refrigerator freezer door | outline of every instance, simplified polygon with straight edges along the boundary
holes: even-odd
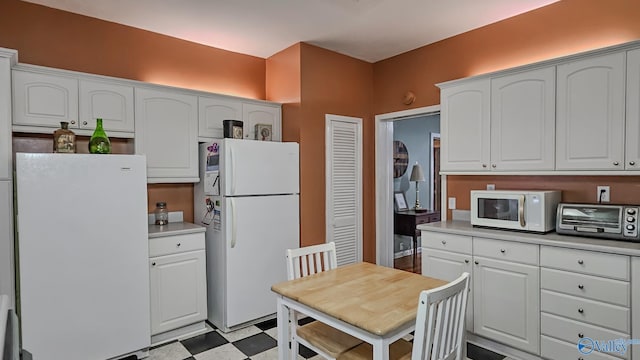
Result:
[[[264,195],[271,194],[292,194],[299,193],[299,147],[297,143],[287,143],[230,139],[224,139],[222,144],[221,171],[223,192],[224,196]]]
[[[146,175],[146,166],[144,156],[59,154],[16,154],[19,266],[22,338],[22,346],[38,360],[57,359],[73,360],[108,359],[147,348],[150,344],[150,326]]]
[[[275,313],[276,309],[276,298],[270,289],[273,284],[286,280],[286,248],[299,248],[299,217],[298,213],[299,201],[298,195],[277,196],[225,198],[225,221],[227,264],[226,270],[227,312],[227,326],[231,327]]]

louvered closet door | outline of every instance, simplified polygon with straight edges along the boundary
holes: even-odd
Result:
[[[326,238],[327,242],[335,241],[336,245],[338,266],[362,261],[362,124],[362,119],[335,115],[326,115]]]

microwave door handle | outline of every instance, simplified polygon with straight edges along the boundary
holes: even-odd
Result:
[[[525,201],[526,197],[524,195],[520,195],[518,211],[518,213],[520,225],[523,229],[526,225],[526,222],[524,216],[524,209]]]

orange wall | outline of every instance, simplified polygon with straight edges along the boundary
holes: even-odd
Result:
[[[265,99],[265,59],[226,51],[134,28],[16,0],[0,0],[0,47],[18,49],[19,62],[130,79],[172,86],[183,87],[250,98]],[[149,211],[153,211],[157,200],[167,201],[170,212],[182,210],[187,221],[193,221],[193,186],[189,184],[150,185],[148,189]],[[20,136],[13,139],[15,151],[51,151],[51,138],[35,136],[30,137]],[[133,147],[124,143],[113,152],[132,153]],[[81,142],[78,147],[83,150]]]
[[[640,12],[640,1],[628,0],[603,1],[597,0],[564,0],[545,7],[402,54],[374,64],[374,113],[377,114],[439,104],[439,90],[434,84],[441,82],[485,73],[639,39],[640,35],[640,23],[637,16]],[[469,191],[473,189],[485,189],[487,183],[495,183],[497,189],[563,189],[563,201],[595,202],[596,185],[611,185],[611,202],[640,204],[640,177],[550,176],[450,176],[447,181],[449,197],[457,197],[457,209],[469,209]],[[410,106],[403,105],[401,101],[405,91],[414,91],[417,100]]]

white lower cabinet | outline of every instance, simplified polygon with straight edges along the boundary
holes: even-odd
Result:
[[[474,257],[474,333],[519,349],[539,355],[539,341],[540,337],[539,322],[539,275],[537,266],[527,265],[481,257]]]
[[[163,333],[205,320],[207,315],[206,290],[206,262],[204,232],[200,233],[169,236],[150,239],[150,277],[151,331],[152,336]]]

